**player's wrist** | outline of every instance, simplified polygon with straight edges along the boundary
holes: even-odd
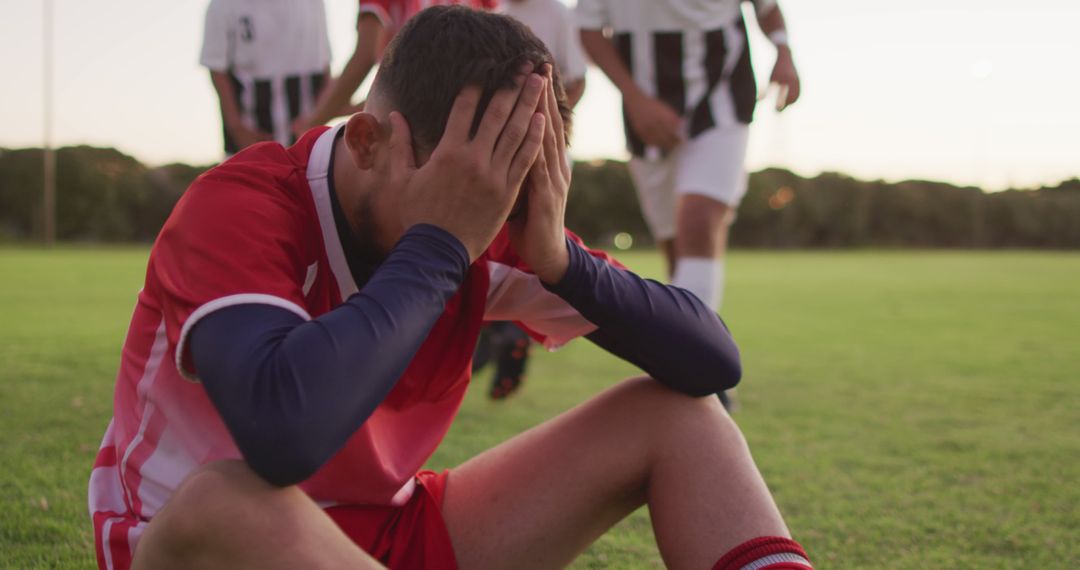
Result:
[[[570,276],[571,257],[569,240],[564,233],[558,245],[546,259],[545,263],[535,263],[525,259],[529,267],[543,286],[554,289],[563,284]]]
[[[564,239],[560,247],[554,251],[550,258],[550,262],[542,267],[536,267],[532,268],[537,277],[545,284],[550,285],[554,285],[560,282],[566,275],[570,265],[569,252]]]
[[[624,98],[628,106],[634,108],[646,103],[652,98],[642,90],[634,83],[632,87],[624,91]]]
[[[417,223],[408,228],[399,240],[394,249],[409,248],[416,244],[432,254],[440,257],[444,257],[459,268],[463,274],[468,268],[474,257],[461,239],[446,229],[437,225],[429,223]]]

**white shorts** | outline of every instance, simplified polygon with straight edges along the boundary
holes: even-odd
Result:
[[[746,192],[747,182],[745,163],[749,134],[749,125],[738,125],[711,129],[684,143],[665,157],[654,159],[634,157],[629,161],[629,169],[635,185],[644,218],[655,240],[660,241],[673,238],[676,234],[676,210],[678,195],[699,194],[736,208]]]

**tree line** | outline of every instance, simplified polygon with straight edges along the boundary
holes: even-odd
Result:
[[[769,169],[750,175],[749,188],[732,229],[731,245],[747,248],[834,248],[857,247],[981,248],[1080,248],[1080,179],[1070,179],[1054,187],[986,193],[977,188],[925,181],[865,181],[835,173],[824,173],[808,179],[783,169]],[[151,242],[183,192],[209,166],[174,164],[151,168],[114,149],[77,146],[57,150],[57,238],[66,241],[95,242]],[[567,225],[590,243],[607,247],[618,234],[628,234],[636,245],[651,244],[625,164],[617,161],[577,162],[567,212]],[[0,150],[0,242],[38,241],[42,233],[42,151],[38,149]]]

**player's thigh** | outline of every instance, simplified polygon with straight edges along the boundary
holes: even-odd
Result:
[[[589,401],[478,456],[451,471],[442,508],[461,568],[562,568],[604,532],[646,501],[645,492],[650,462],[660,436],[658,427],[678,416],[672,406],[691,404],[693,399],[671,391],[650,379],[643,378],[625,381]]]
[[[132,567],[136,569],[203,568],[219,567],[224,568],[337,568],[346,565],[353,568],[377,568],[381,567],[351,541],[314,502],[296,487],[279,488],[263,481],[242,461],[221,461],[203,466],[187,477],[160,512],[153,518],[139,542]]]
[[[711,129],[688,141],[680,148],[673,174],[675,192],[679,197],[691,194],[704,196],[735,209],[747,191],[747,175],[745,164],[749,138],[749,126],[740,124]]]
[[[676,212],[677,242],[680,256],[715,256],[725,250],[727,230],[734,219],[734,212],[747,190],[747,176],[744,163],[748,144],[749,130],[745,124],[712,129],[687,142],[680,150],[674,175],[677,198]]]
[[[640,209],[652,236],[658,243],[675,237],[676,227],[675,160],[671,157],[661,159],[631,158],[628,167],[638,199]]]
[[[678,204],[677,233],[674,241],[676,257],[702,257],[709,258],[721,256],[726,248],[727,234],[734,211],[729,205],[704,195],[692,193],[680,195]]]

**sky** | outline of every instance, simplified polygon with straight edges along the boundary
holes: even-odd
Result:
[[[769,102],[758,106],[747,164],[753,170],[775,165],[806,175],[835,170],[865,179],[931,179],[998,190],[1008,187],[1031,187],[1080,176],[1080,33],[1080,0],[781,0],[804,93],[797,105],[778,115]],[[198,65],[206,0],[54,0],[53,144],[114,146],[151,165],[180,161],[205,165],[221,159],[220,116],[207,71]],[[43,0],[0,0],[0,147],[41,146],[44,139]],[[577,109],[574,149],[577,159],[625,158],[618,93],[597,69],[590,69],[585,97]],[[344,0],[326,0],[335,71],[343,66],[355,43],[356,3]],[[760,85],[767,81],[775,52],[759,33],[752,43]]]

